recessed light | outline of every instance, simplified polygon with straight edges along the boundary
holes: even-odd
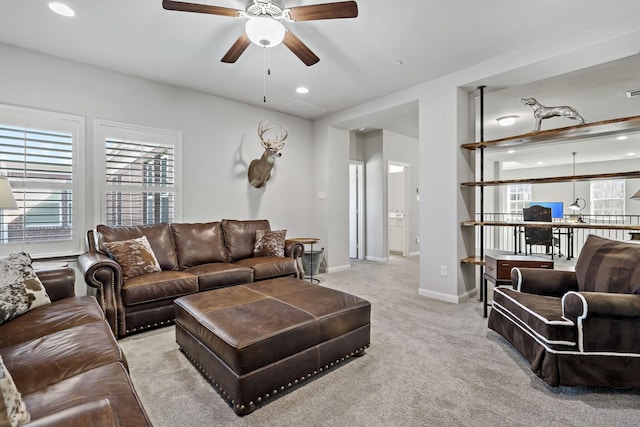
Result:
[[[76,15],[75,11],[72,8],[65,4],[58,2],[49,2],[48,7],[54,12],[60,15],[67,17],[72,17]]]
[[[395,67],[399,67],[403,65],[403,61],[401,60],[396,60],[392,63]]]
[[[499,124],[501,126],[510,126],[514,124],[519,117],[518,115],[508,115],[510,116],[505,116],[497,118],[496,120]]]
[[[635,155],[635,153],[634,152],[630,152],[628,153],[627,153],[625,157],[634,157]]]
[[[536,165],[542,165],[545,163],[541,161],[540,161],[536,163],[538,164]]]
[[[615,139],[620,140],[625,140],[629,137],[622,135],[624,136],[619,136]]]
[[[507,151],[509,152],[507,153],[511,154],[515,153],[515,150],[513,149],[511,149]]]
[[[309,93],[309,89],[305,87],[301,86],[301,87],[296,88],[296,92],[299,94],[305,94]]]

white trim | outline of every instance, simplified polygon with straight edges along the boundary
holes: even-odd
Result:
[[[501,312],[498,308],[496,312],[501,314],[505,318],[529,335],[535,340],[549,352],[554,354],[565,355],[597,356],[627,357],[640,358],[640,354],[636,353],[625,353],[603,352],[584,352],[578,351],[558,350],[552,349],[543,343],[538,340],[526,329],[525,329],[519,324]]]
[[[327,269],[327,273],[334,273],[342,271],[349,270],[351,267],[351,265],[347,265],[349,264],[335,267],[331,267]]]
[[[522,280],[522,275],[521,271],[518,267],[514,267],[511,269],[511,273],[515,270],[516,270],[518,275],[516,291],[521,292]]]
[[[578,325],[577,323],[578,333],[578,346],[580,351],[583,352],[584,350],[584,341],[583,324],[583,320],[587,317],[588,313],[588,304],[584,296],[577,292],[573,291],[569,291],[563,295],[562,300],[562,314],[565,319],[564,307],[565,297],[570,294],[574,294],[575,295],[582,300],[583,306],[583,313],[577,317]]]
[[[511,297],[503,292],[498,288],[494,288],[494,292],[497,292],[503,295],[503,296],[522,308],[529,313],[536,317],[540,320],[549,325],[575,326],[574,322],[568,320],[562,321],[552,321],[547,319],[541,315],[531,310],[527,307]]]
[[[421,296],[426,297],[445,302],[456,304],[466,301],[478,292],[474,289],[467,292],[458,296],[419,288],[418,291],[418,295]]]
[[[386,262],[390,259],[386,258],[382,258],[370,256],[369,255],[365,257],[366,260],[376,262]]]
[[[420,251],[416,251],[418,252],[411,252],[409,253],[409,257],[419,257],[420,255]]]

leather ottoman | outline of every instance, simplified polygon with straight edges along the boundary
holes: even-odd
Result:
[[[370,343],[370,303],[358,297],[293,278],[279,278],[203,292],[175,299],[176,340],[181,350],[230,403],[238,415],[248,414],[265,401],[337,365],[351,357],[362,355]]]

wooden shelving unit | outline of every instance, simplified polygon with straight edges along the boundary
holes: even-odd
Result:
[[[468,150],[496,150],[524,146],[528,147],[554,143],[571,141],[636,132],[640,132],[640,116],[622,118],[603,121],[574,126],[528,133],[511,137],[472,143],[462,144],[461,148]],[[548,177],[524,179],[465,182],[461,183],[462,187],[470,188],[508,185],[515,184],[541,184],[598,180],[603,179],[618,179],[640,178],[640,171],[628,171],[624,172]],[[625,225],[558,222],[547,223],[525,222],[481,221],[470,220],[462,222],[463,227],[483,227],[487,226],[508,227],[531,227],[581,229],[602,229],[640,231],[640,225]],[[470,256],[460,261],[465,264],[484,265],[484,260],[477,256]]]

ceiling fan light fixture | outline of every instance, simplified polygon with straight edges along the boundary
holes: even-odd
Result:
[[[262,47],[273,47],[278,45],[283,41],[286,30],[282,23],[272,18],[263,16],[250,18],[245,25],[245,31],[252,43]]]

